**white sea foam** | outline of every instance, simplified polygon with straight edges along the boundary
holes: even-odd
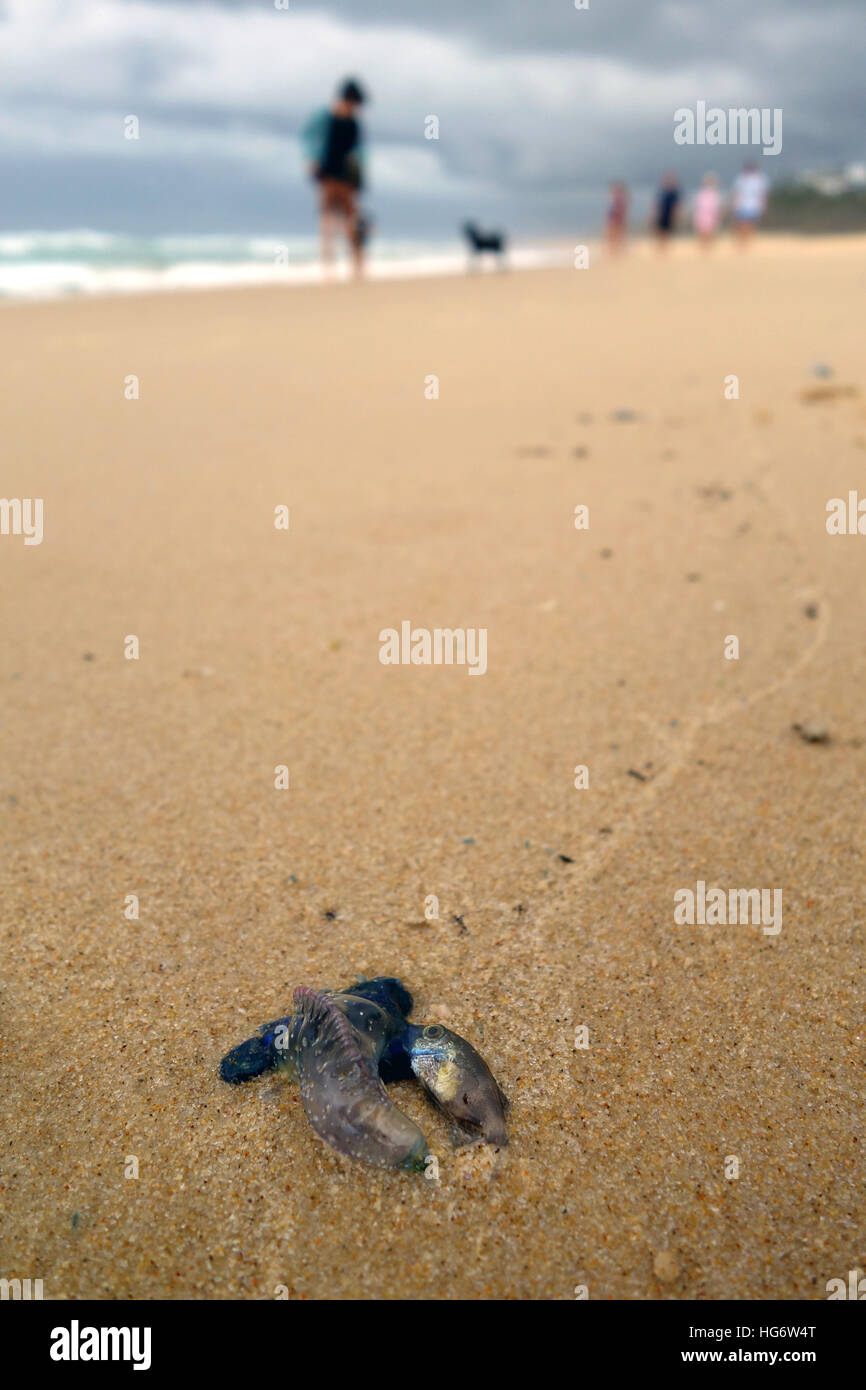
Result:
[[[324,279],[315,237],[295,237],[281,241],[279,237],[226,235],[136,237],[85,230],[65,232],[21,232],[0,234],[0,297],[14,300],[44,299],[272,284],[278,286],[320,283]],[[373,280],[458,275],[467,271],[467,252],[459,242],[423,242],[375,238],[368,257],[367,272]],[[507,263],[516,270],[568,264],[568,254],[559,247],[523,245],[510,250]],[[348,279],[349,265],[344,261],[337,266],[336,279]],[[494,270],[495,262],[483,262],[481,269]]]

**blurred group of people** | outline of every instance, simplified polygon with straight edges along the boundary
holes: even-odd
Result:
[[[302,129],[301,140],[309,173],[318,187],[322,258],[327,273],[334,261],[334,237],[341,228],[349,245],[355,275],[362,273],[364,248],[372,226],[359,207],[359,198],[364,185],[364,139],[358,115],[368,97],[356,79],[348,78],[341,84],[331,105],[316,112]],[[703,249],[710,249],[728,213],[735,238],[742,247],[747,246],[767,207],[768,182],[757,163],[747,162],[725,198],[713,173],[707,173],[689,208],[693,230]],[[684,220],[685,199],[677,176],[669,171],[662,176],[649,224],[660,251],[664,251]],[[629,193],[624,181],[611,183],[605,225],[605,240],[612,254],[623,250],[627,239],[629,219]],[[487,244],[474,227],[466,227],[475,250],[487,249]],[[489,248],[502,253],[505,239],[496,235]]]
[[[766,209],[768,190],[767,179],[755,162],[747,162],[737,177],[727,198],[722,194],[716,174],[708,173],[692,199],[689,211],[693,230],[703,249],[708,250],[713,244],[728,213],[734,237],[742,248],[748,244]],[[674,173],[668,172],[663,175],[654,203],[649,225],[660,251],[664,251],[684,220],[685,201],[679,181]],[[629,195],[625,182],[617,181],[611,184],[605,226],[605,240],[611,252],[618,253],[624,248],[628,231]]]

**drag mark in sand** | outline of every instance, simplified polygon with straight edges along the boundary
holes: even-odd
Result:
[[[644,712],[639,712],[637,717],[670,755],[670,759],[662,770],[645,784],[646,788],[634,810],[617,828],[616,837],[591,846],[584,853],[581,868],[587,878],[597,878],[611,860],[636,832],[651,805],[676,779],[693,758],[699,736],[704,729],[718,726],[774,696],[791,685],[802,672],[810,666],[825,643],[829,632],[832,616],[828,599],[815,587],[815,600],[809,606],[808,616],[816,618],[817,626],[813,639],[780,675],[748,696],[738,698],[736,703],[728,702],[711,706],[704,713],[683,717],[677,725],[683,734],[674,741],[666,726]],[[766,494],[760,489],[759,494],[768,507],[772,505]]]

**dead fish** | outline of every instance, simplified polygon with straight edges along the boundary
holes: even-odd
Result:
[[[441,1025],[414,1026],[410,1024],[403,1031],[401,1042],[410,1060],[412,1070],[427,1092],[446,1114],[467,1130],[493,1145],[504,1146],[508,1143],[505,1120],[508,1101],[483,1059],[467,1040]]]

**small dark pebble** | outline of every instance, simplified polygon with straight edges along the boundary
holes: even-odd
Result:
[[[454,914],[453,919],[460,927],[461,933],[466,933],[468,929],[467,928],[463,916],[458,914]]]
[[[329,920],[336,920],[337,914],[335,911],[329,909],[324,911],[323,914],[324,917]]]
[[[698,486],[695,490],[698,495],[708,500],[730,500],[733,495],[732,491],[728,488],[717,483],[711,483],[713,484]]]
[[[612,834],[613,832],[612,828],[607,826],[603,827],[600,827],[598,833],[607,835],[608,834]]]
[[[72,1214],[71,1219],[71,1224],[73,1229],[77,1229],[79,1222],[79,1214],[77,1211]]]
[[[576,446],[573,451],[573,456],[579,458],[584,458],[588,456],[588,449],[584,446]]]
[[[805,606],[803,611],[805,616],[810,619],[817,619],[819,611],[817,604],[810,603]]]
[[[825,724],[817,720],[808,720],[801,724],[797,722],[791,726],[794,731],[798,733],[803,740],[809,743],[826,743],[829,739],[829,730]]]
[[[569,856],[560,853],[557,857],[561,862],[566,863],[571,863],[575,862],[573,858]]]
[[[472,837],[465,837],[462,839],[462,843],[467,844],[474,844],[476,840]]]
[[[688,582],[695,582],[700,580],[701,576],[699,572],[688,572],[685,577]]]
[[[609,548],[603,548],[600,552],[601,558],[611,558],[614,552]]]
[[[82,659],[87,662],[91,662],[95,660],[95,654],[91,652],[85,652]]]
[[[637,770],[629,768],[627,774],[645,783],[647,779],[644,774]]]
[[[612,417],[616,422],[632,422],[638,420],[638,413],[628,408],[621,408],[614,411]]]

